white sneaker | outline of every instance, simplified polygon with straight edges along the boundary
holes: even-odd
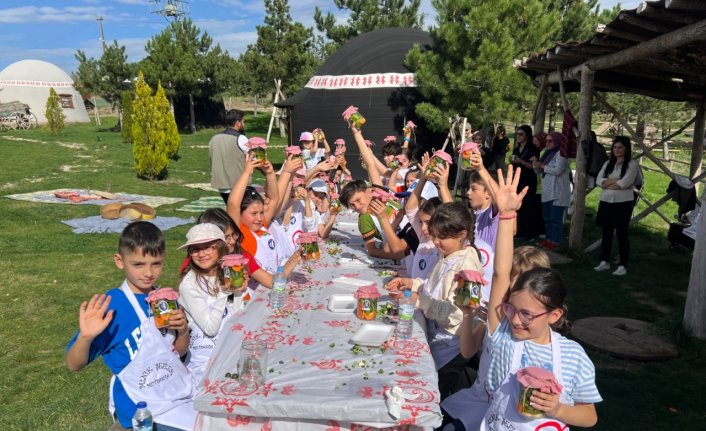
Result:
[[[605,271],[610,269],[610,265],[609,263],[605,261],[601,261],[598,266],[594,267],[594,270],[600,272]]]
[[[627,274],[627,269],[623,266],[618,266],[618,267],[612,274],[616,276],[623,276]]]

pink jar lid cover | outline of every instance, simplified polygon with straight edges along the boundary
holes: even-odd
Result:
[[[463,153],[467,151],[476,151],[480,148],[479,147],[477,143],[472,141],[465,141],[461,146],[459,151]]]
[[[437,157],[443,160],[449,164],[452,164],[452,157],[447,153],[443,151],[436,151],[435,153],[434,151],[432,158]]]
[[[415,129],[417,127],[415,123],[410,120],[406,123],[406,127],[410,129]]]
[[[265,139],[261,137],[253,137],[248,140],[247,144],[248,148],[248,149],[252,149],[257,148],[267,149],[267,143]]]
[[[296,242],[298,244],[310,244],[318,241],[318,237],[316,232],[304,232],[306,233],[302,233],[297,237]]]
[[[335,192],[331,191],[329,194],[330,199],[334,200],[339,199],[339,194]]]
[[[354,296],[356,299],[363,298],[368,298],[375,299],[381,296],[380,292],[379,292],[375,283],[374,284],[359,287],[357,291],[355,292]]]
[[[374,146],[374,142],[373,142],[369,140],[364,140],[364,143],[369,147],[370,147]]]
[[[517,381],[524,386],[524,387],[538,389],[543,392],[548,392],[554,394],[560,394],[562,390],[562,385],[557,381],[555,376],[552,372],[540,367],[527,367],[517,371]]]
[[[392,197],[392,195],[386,191],[380,188],[376,187],[374,187],[372,191],[372,198],[375,198],[379,200],[384,203],[388,202]]]
[[[358,112],[358,108],[352,105],[348,107],[342,114],[343,119],[347,121],[350,117],[353,114]]]
[[[341,138],[338,139],[334,141],[334,143],[337,146],[345,146],[345,140]]]
[[[246,257],[240,254],[230,254],[222,257],[221,262],[221,268],[234,266],[238,266],[247,264],[248,260]]]
[[[483,285],[487,285],[487,281],[483,278],[483,274],[478,271],[474,270],[463,270],[458,272],[454,278],[456,280],[463,280],[481,284]]]
[[[294,177],[292,180],[292,187],[296,188],[304,185],[304,179],[303,179],[299,177]]]
[[[179,297],[179,293],[171,288],[167,287],[163,287],[152,291],[148,294],[147,302],[152,303],[156,302],[160,300],[171,300],[176,301]]]
[[[394,142],[397,141],[397,137],[392,135],[388,135],[382,140],[386,143],[390,142]]]
[[[289,146],[285,148],[285,153],[288,155],[301,155],[302,153],[302,151],[300,147],[295,145],[296,146]]]

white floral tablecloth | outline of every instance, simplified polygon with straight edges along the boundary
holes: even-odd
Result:
[[[364,322],[356,318],[354,313],[332,313],[327,308],[329,296],[336,293],[353,293],[357,287],[333,282],[337,277],[349,277],[378,283],[379,291],[384,294],[382,270],[392,268],[403,271],[389,261],[375,262],[370,267],[363,263],[368,260],[356,227],[355,214],[344,213],[340,215],[330,240],[320,245],[322,257],[319,262],[303,267],[300,273],[289,279],[289,294],[282,314],[275,314],[268,302],[268,290],[260,288],[245,309],[230,318],[214,352],[209,369],[195,399],[195,407],[200,412],[195,430],[268,430],[279,431],[302,430],[371,430],[382,428],[393,430],[431,429],[441,424],[437,378],[433,360],[421,326],[415,322],[413,338],[399,340],[393,334],[382,347],[361,347],[358,353],[349,339]],[[246,339],[264,340],[268,345],[268,373],[264,386],[247,390],[225,373],[236,373],[241,342]],[[401,416],[397,421],[388,412],[383,391],[396,385],[413,398],[402,405]],[[346,266],[339,264],[339,259],[345,259]]]

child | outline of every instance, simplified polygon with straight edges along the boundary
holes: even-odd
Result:
[[[466,195],[469,201],[469,204],[473,210],[476,218],[476,235],[487,243],[494,249],[495,247],[497,230],[498,228],[497,209],[492,205],[492,201],[484,183],[478,171],[471,173],[469,188]],[[478,169],[484,169],[481,161]],[[472,155],[472,162],[477,159],[481,158],[477,155],[475,160]]]
[[[186,234],[187,242],[178,249],[187,248],[190,259],[188,267],[180,274],[179,281],[180,303],[189,320],[190,340],[189,351],[185,363],[192,373],[197,383],[202,379],[216,342],[228,317],[243,307],[243,294],[247,286],[246,282],[241,286],[231,288],[230,279],[225,277],[219,261],[229,252],[223,232],[217,225],[210,223],[202,223],[192,227]],[[244,271],[244,281],[248,278],[247,271]]]
[[[454,303],[455,289],[457,284],[454,278],[460,270],[474,270],[483,273],[477,250],[473,247],[466,247],[466,240],[473,244],[474,236],[474,215],[461,203],[446,203],[437,207],[429,223],[429,233],[439,252],[439,258],[427,279],[395,278],[385,287],[392,292],[410,289],[418,295],[416,305],[424,314],[427,319],[427,337],[439,376],[439,392],[442,400],[453,393],[469,385],[465,375],[465,362],[459,353],[459,338],[457,333],[463,318],[463,313]]]
[[[329,145],[325,137],[320,141],[325,146],[319,149],[320,140],[317,139],[320,131],[322,137],[323,135],[322,129],[315,129],[314,133],[308,132],[302,132],[299,139],[305,166],[307,170],[311,169],[324,159],[328,158],[330,151]]]
[[[328,238],[335,222],[338,213],[330,213],[328,206],[328,201],[329,187],[322,179],[316,179],[310,183],[307,189],[307,193],[305,199],[304,216],[305,224],[312,227],[309,231],[315,231],[320,239],[324,239]],[[324,210],[324,203],[326,207]]]
[[[483,416],[490,406],[490,396],[486,390],[485,383],[492,353],[490,338],[487,334],[485,320],[487,316],[487,307],[479,307],[475,309],[468,307],[462,307],[464,317],[460,332],[460,348],[463,358],[470,359],[480,351],[480,362],[477,372],[477,377],[471,387],[460,391],[447,398],[442,404],[445,420],[453,418],[455,419],[444,427],[441,431],[458,431],[465,430],[469,431],[479,429]],[[513,255],[511,282],[514,283],[521,274],[534,268],[550,268],[550,263],[547,254],[540,249],[529,246],[523,246],[516,249]],[[484,271],[485,275],[493,272]]]
[[[165,425],[183,430],[192,430],[197,416],[191,401],[195,393],[193,379],[189,371],[180,361],[180,355],[187,354],[189,339],[187,322],[182,310],[172,310],[169,322],[169,330],[162,333],[157,329],[146,299],[161,274],[164,260],[165,243],[163,234],[154,224],[143,221],[130,223],[123,231],[119,240],[118,252],[114,256],[115,265],[125,273],[125,280],[120,288],[111,289],[106,294],[94,295],[92,299],[81,304],[79,318],[79,330],[70,341],[66,358],[67,367],[73,371],[78,371],[100,356],[113,373],[109,404],[111,412],[124,429],[132,428],[131,419],[135,413],[137,401],[146,401],[154,419],[156,431]],[[163,364],[174,371],[170,374],[160,373]]]
[[[550,269],[536,268],[522,274],[512,286],[511,271],[513,241],[512,237],[513,221],[527,191],[528,187],[516,193],[521,174],[509,165],[507,179],[499,178],[499,185],[488,176],[484,178],[498,210],[499,226],[493,282],[488,311],[488,333],[491,338],[492,350],[491,361],[487,375],[486,388],[492,396],[491,404],[483,419],[481,429],[497,429],[534,430],[549,426],[564,429],[571,425],[590,428],[598,421],[594,403],[602,401],[595,384],[595,368],[579,344],[554,332],[566,326],[565,285],[558,273]],[[544,412],[544,417],[533,419],[522,416],[517,411],[519,388],[516,371],[529,366],[540,367],[552,371],[563,388],[559,395],[551,391],[534,391],[529,400],[534,409]]]

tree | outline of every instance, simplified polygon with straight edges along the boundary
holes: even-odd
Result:
[[[170,159],[174,159],[177,155],[180,148],[181,140],[174,117],[171,113],[171,107],[167,99],[161,83],[158,83],[157,90],[154,96],[154,101],[155,117],[161,122],[160,127],[163,131],[164,135],[166,151],[166,156]]]
[[[493,122],[499,119],[519,119],[530,106],[535,94],[530,81],[512,67],[512,60],[550,45],[550,37],[558,31],[560,22],[558,13],[541,0],[433,0],[432,3],[437,11],[437,26],[431,29],[431,36],[434,42],[434,50],[424,51],[417,45],[407,55],[407,63],[416,74],[418,89],[427,101],[417,105],[416,113],[425,119],[431,128],[441,131],[448,127],[448,118],[458,115],[466,116],[474,124]]]
[[[60,102],[60,98],[52,86],[49,92],[49,96],[46,102],[46,107],[45,116],[47,120],[47,128],[53,133],[58,133],[62,131],[64,127],[64,121],[65,117]]]
[[[147,56],[142,62],[140,66],[145,72],[154,86],[159,80],[166,85],[166,96],[173,100],[174,95],[183,95],[189,97],[190,119],[190,129],[192,133],[196,130],[195,124],[194,95],[205,95],[209,96],[216,92],[214,76],[219,72],[214,68],[222,63],[222,57],[227,56],[227,52],[223,52],[218,44],[212,48],[212,39],[207,32],[203,32],[189,19],[174,21],[163,31],[147,42],[145,49]]]
[[[324,33],[331,42],[326,48],[329,53],[357,35],[381,28],[396,27],[410,27],[422,29],[423,25],[423,15],[419,15],[420,0],[334,0],[335,6],[340,10],[348,10],[350,13],[346,24],[336,24],[336,19],[333,14],[329,12],[324,16],[321,10],[316,6],[314,18],[318,30]]]
[[[135,84],[135,98],[133,102],[132,129],[134,166],[139,177],[153,180],[162,178],[166,176],[169,161],[165,130],[167,119],[161,110],[156,109],[155,102],[151,89],[144,79],[144,75],[140,72]],[[173,121],[173,117],[169,113],[168,117]]]
[[[131,91],[124,91],[121,98],[122,114],[122,120],[121,135],[124,142],[128,143],[132,143],[132,116],[133,110],[132,105],[134,96]]]
[[[255,94],[268,94],[274,91],[274,79],[282,79],[282,86],[285,94],[290,94],[301,89],[319,64],[313,53],[315,46],[315,40],[312,29],[292,20],[288,0],[265,0],[265,11],[264,24],[256,27],[258,36],[257,43],[249,46],[246,52],[240,58],[251,78],[250,83],[251,91]]]

